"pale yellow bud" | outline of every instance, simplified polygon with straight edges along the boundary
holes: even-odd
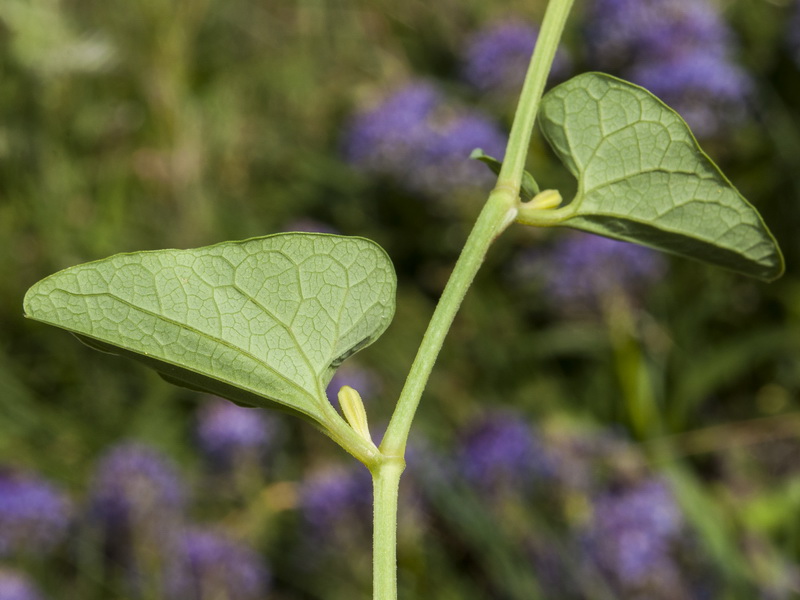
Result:
[[[361,397],[358,391],[349,386],[345,385],[338,391],[338,399],[344,415],[351,427],[365,439],[371,442],[371,437],[369,431],[366,411]]]
[[[527,203],[527,206],[533,209],[548,209],[557,208],[562,202],[562,197],[559,191],[550,189],[551,190],[544,190],[538,194]]]

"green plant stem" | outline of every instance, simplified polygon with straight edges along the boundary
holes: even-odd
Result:
[[[447,333],[467,291],[484,259],[486,253],[493,240],[515,219],[517,211],[517,199],[507,190],[495,190],[489,197],[462,251],[435,310],[415,359],[380,448],[384,455],[398,457],[404,456],[405,447],[411,424],[425,386]]]
[[[437,306],[412,366],[380,448],[383,454],[390,456],[403,456],[412,420],[443,342],[464,297],[480,266],[491,243],[516,217],[519,205],[519,196],[527,152],[534,122],[544,88],[566,20],[574,0],[551,0],[546,11],[536,46],[526,76],[497,184],[475,224]]]
[[[374,498],[373,574],[373,600],[395,600],[397,596],[396,555],[397,516],[399,481],[406,464],[403,459],[394,458],[386,461],[372,471]]]
[[[498,188],[508,186],[517,198],[524,171],[530,140],[543,91],[560,41],[565,24],[575,0],[550,0],[545,13],[537,42],[528,68],[513,122],[505,155],[497,184]]]
[[[532,129],[544,88],[566,20],[574,0],[550,0],[526,77],[497,184],[485,204],[457,262],[439,301],[415,358],[380,448],[378,464],[372,467],[375,506],[374,513],[373,600],[397,600],[396,556],[397,502],[400,476],[404,467],[405,449],[411,425],[424,389],[448,331],[463,300],[491,244],[517,217],[520,205],[520,191]]]

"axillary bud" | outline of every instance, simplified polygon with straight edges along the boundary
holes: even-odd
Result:
[[[365,439],[371,442],[366,411],[361,397],[358,391],[349,386],[345,385],[338,391],[338,399],[344,415],[351,427],[360,435]]]
[[[535,196],[527,203],[527,207],[534,209],[550,209],[557,208],[563,200],[559,190],[549,189],[548,190],[544,190]]]

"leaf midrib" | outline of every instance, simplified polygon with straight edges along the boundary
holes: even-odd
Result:
[[[715,245],[712,242],[719,238],[708,238],[708,241],[695,235],[689,235],[678,229],[672,229],[664,226],[657,220],[645,220],[628,216],[625,216],[623,220],[646,226],[678,237],[695,240],[699,242],[712,245],[722,250],[729,250],[731,249]],[[620,220],[620,214],[594,211],[587,213],[582,213],[577,210],[567,218],[583,218],[598,217],[610,220]],[[740,223],[740,226],[752,227],[752,224]],[[749,245],[748,251],[757,246],[758,244]],[[577,196],[573,203],[583,199]],[[631,242],[627,239],[623,241]],[[568,226],[570,223],[564,223]]]

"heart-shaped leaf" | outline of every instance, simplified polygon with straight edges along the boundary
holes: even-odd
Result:
[[[565,225],[614,238],[639,243],[720,266],[765,280],[773,280],[783,273],[783,259],[777,244],[758,213],[741,195],[700,148],[688,127],[679,115],[645,89],[602,73],[586,73],[557,86],[543,97],[539,119],[542,131],[559,157],[578,180],[578,191],[571,203],[545,217],[547,224]],[[522,210],[520,222],[534,224],[543,222],[534,212]]]
[[[93,347],[132,357],[156,369],[169,381],[255,406],[277,405],[324,424],[330,416],[325,389],[336,368],[345,358],[379,338],[393,317],[396,280],[392,264],[380,246],[366,239],[322,234],[286,233],[188,250],[164,250],[115,255],[106,259],[65,269],[35,284],[25,296],[25,316],[72,331]]]

